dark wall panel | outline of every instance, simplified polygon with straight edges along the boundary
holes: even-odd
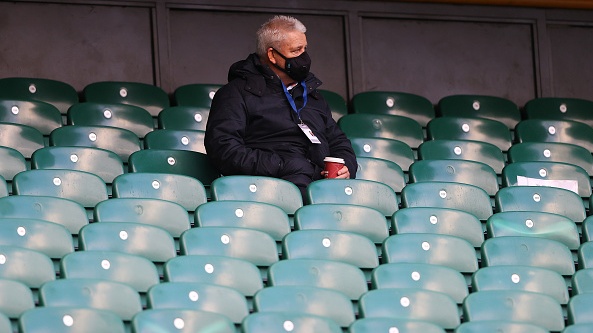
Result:
[[[257,28],[275,14],[254,12],[248,13],[206,11],[183,9],[171,9],[170,14],[170,39],[171,48],[170,57],[171,79],[173,87],[194,83],[212,83],[223,84],[227,82],[228,68],[235,62],[246,58],[248,54],[255,52]],[[312,71],[324,81],[323,88],[335,91],[345,96],[347,91],[345,44],[344,39],[345,33],[342,17],[291,14],[303,22],[307,28],[307,37],[312,63]]]
[[[593,100],[593,26],[550,25],[548,28],[551,48],[552,64],[552,85],[555,96],[583,98]]]
[[[151,9],[138,7],[105,6],[33,3],[18,3],[0,2],[0,77],[21,76],[32,76],[54,79],[66,82],[80,90],[88,83],[104,80],[125,80],[154,83],[154,67],[152,43]]]
[[[362,28],[363,40],[362,60],[364,90],[388,90],[409,92],[423,95],[435,103],[442,97],[453,94],[483,94],[504,97],[520,104],[536,96],[536,80],[532,42],[532,28],[530,24],[496,23],[432,20],[422,20],[375,18],[363,18]]]

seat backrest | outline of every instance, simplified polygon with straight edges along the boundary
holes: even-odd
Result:
[[[356,175],[356,179],[361,179],[374,181],[386,184],[392,188],[395,193],[400,193],[403,188],[406,184],[404,173],[400,166],[394,162],[382,159],[366,157],[357,157],[357,161],[358,167]]]
[[[578,264],[581,269],[593,268],[593,242],[586,242],[582,244],[581,245],[578,250]]]
[[[69,280],[88,279],[98,279],[111,281],[123,284],[132,288],[138,292],[145,292],[152,286],[159,283],[159,277],[155,265],[146,258],[136,255],[126,253],[109,251],[92,251],[78,251],[64,256],[60,264],[60,271],[61,277]]]
[[[0,245],[0,278],[15,280],[23,283],[30,288],[39,288],[44,282],[55,280],[56,274],[53,264],[49,256],[39,251],[10,245]]]
[[[212,189],[212,199],[217,201],[226,200],[237,200],[261,202],[275,205],[280,207],[288,214],[292,215],[299,208],[303,206],[303,199],[300,191],[293,183],[277,178],[257,176],[236,175],[221,177],[212,182],[211,191]]]
[[[401,289],[421,289],[430,290],[443,293],[449,296],[458,304],[462,304],[463,300],[468,294],[468,288],[465,277],[459,272],[449,267],[434,264],[414,263],[387,263],[379,266],[372,271],[371,280],[372,289],[396,288]]]
[[[264,287],[260,272],[256,265],[248,261],[242,259],[225,256],[213,255],[186,255],[182,256],[178,256],[167,261],[164,267],[164,280],[167,282],[185,282],[208,283],[229,287],[238,291],[246,297],[252,297],[256,292]]]
[[[513,186],[501,188],[497,193],[495,197],[495,212],[516,211],[535,211],[553,213],[565,216],[578,224],[582,222],[586,216],[585,209],[582,199],[575,193],[571,191],[563,189],[541,186]]]
[[[226,316],[212,312],[196,310],[182,309],[147,309],[137,314],[133,319],[131,325],[133,332],[139,333],[143,332],[145,333],[157,331],[162,332],[175,328],[183,332],[199,332],[206,331],[215,326],[216,332],[225,333],[233,333],[236,331],[234,325]]]
[[[376,317],[378,318],[361,318],[356,320],[349,328],[348,333],[364,333],[387,332],[395,328],[395,332],[406,332],[429,333],[445,333],[444,329],[437,325],[427,321],[412,319],[386,318]]]
[[[382,289],[371,290],[360,298],[359,304],[360,318],[373,318],[382,317],[403,319],[420,320],[430,322],[448,330],[452,330],[460,324],[460,320],[457,305],[452,298],[445,294],[429,290],[415,289],[397,289],[388,288]]]
[[[557,162],[515,162],[509,164],[503,169],[502,176],[502,182],[504,187],[522,185],[533,186],[546,186],[563,188],[574,192],[584,198],[588,198],[592,195],[590,178],[586,171],[580,167],[572,164]]]
[[[413,119],[403,116],[384,114],[372,114],[356,113],[347,115],[339,119],[338,124],[344,133],[349,137],[371,137],[395,139],[405,143],[413,149],[417,148],[424,141],[424,135],[421,125]]]
[[[545,268],[555,271],[564,276],[572,276],[575,271],[575,267],[571,253],[567,246],[554,240],[527,236],[508,236],[504,237],[496,237],[488,239],[483,243],[482,250],[482,267],[506,265],[521,265]]]
[[[457,333],[487,333],[510,332],[519,332],[542,333],[548,333],[549,331],[539,326],[524,322],[514,322],[501,319],[501,320],[478,321],[470,322],[465,322],[458,326],[455,331]],[[565,329],[563,332],[567,332]]]
[[[387,114],[403,116],[411,118],[418,122],[424,128],[430,120],[435,117],[435,111],[431,102],[426,98],[422,96],[410,93],[386,91],[368,91],[358,93],[353,96],[351,103],[352,111],[356,113]]]
[[[471,293],[465,300],[463,306],[463,316],[466,321],[502,321],[525,322],[540,326],[549,331],[561,331],[564,327],[564,318],[560,304],[550,296],[532,292],[512,290],[498,290],[494,291],[482,291]]]
[[[150,198],[171,201],[177,203],[182,206],[188,211],[192,212],[200,205],[206,203],[207,199],[206,191],[204,186],[200,181],[195,178],[183,175],[175,174],[144,172],[136,172],[132,173],[126,173],[119,176],[113,181],[113,198]]]
[[[307,188],[307,199],[308,203],[313,204],[327,203],[334,204],[351,204],[369,207],[378,210],[386,216],[391,216],[398,208],[399,203],[396,194],[391,187],[385,184],[373,181],[358,179],[322,179],[311,183]]]
[[[568,317],[568,325],[577,324],[583,324],[585,323],[589,325],[593,324],[593,320],[590,313],[593,313],[593,294],[580,294],[572,297],[569,302],[567,307]]]
[[[19,319],[19,328],[20,332],[47,332],[51,331],[56,332],[77,332],[100,333],[104,332],[123,333],[125,332],[124,324],[121,318],[111,311],[88,308],[66,307],[38,307],[24,312]]]
[[[155,226],[145,224],[129,222],[120,222],[118,223],[94,223],[87,225],[80,230],[79,239],[79,249],[90,251],[113,251],[137,255],[156,263],[163,263],[176,256],[176,250],[174,240],[171,234],[165,229]]]
[[[277,242],[282,241],[283,237],[291,231],[291,228],[288,216],[285,211],[275,205],[258,202],[228,200],[230,201],[213,201],[200,205],[196,210],[194,216],[195,226],[200,227],[240,227],[258,230],[262,231],[268,234]]]
[[[353,149],[357,157],[369,157],[383,159],[396,163],[404,172],[408,171],[415,158],[413,150],[404,142],[396,140],[384,138],[354,137],[351,136],[350,139]]]
[[[67,118],[67,123],[70,125],[95,126],[106,126],[126,129],[136,134],[139,138],[143,138],[146,134],[152,131],[154,126],[153,119],[150,113],[144,109],[138,106],[126,104],[114,104],[94,102],[86,102],[73,105],[68,111]]]
[[[505,124],[497,120],[482,118],[437,117],[433,119],[428,123],[427,130],[428,139],[436,140],[440,139],[451,140],[470,140],[482,142],[487,142],[493,144],[505,152],[511,147],[512,141],[510,130]]]
[[[584,123],[568,120],[527,119],[522,121],[516,126],[515,133],[518,142],[557,142],[574,144],[582,147],[593,153],[593,128]]]
[[[465,240],[455,236],[432,234],[395,234],[386,239],[383,245],[383,255],[382,259],[383,263],[420,263],[441,265],[448,267],[466,275],[473,273],[478,269],[478,262],[475,250],[471,244]]]
[[[82,205],[74,201],[57,197],[26,195],[15,195],[1,198],[0,199],[0,218],[23,218],[38,219],[60,224],[67,228],[72,235],[77,235],[82,227],[89,223],[86,211]]]
[[[108,194],[106,184],[99,176],[86,172],[76,170],[54,169],[38,169],[25,171],[18,174],[14,177],[13,184],[13,193],[19,195],[26,195],[49,196],[63,198],[72,200],[80,204],[86,208],[93,208],[97,203],[108,199]]]
[[[508,150],[508,155],[509,163],[519,162],[536,161],[562,162],[576,165],[582,168],[587,172],[589,176],[593,176],[593,155],[586,149],[580,146],[574,144],[555,142],[524,142],[515,144]]]
[[[465,95],[457,94],[443,97],[439,101],[437,111],[438,115],[446,117],[476,117],[496,120],[505,124],[511,131],[521,119],[521,114],[517,105],[510,100],[502,97],[482,95]]]
[[[492,144],[485,142],[461,140],[428,140],[420,145],[418,152],[419,159],[425,160],[458,159],[481,162],[490,166],[499,175],[505,165],[505,159],[503,153],[499,148]]]
[[[590,114],[593,109],[593,101],[584,99],[559,97],[540,97],[528,101],[524,107],[524,112],[526,119],[543,119],[566,120],[571,120],[585,123],[590,126],[593,126]]]
[[[204,144],[205,131],[199,130],[185,130],[163,129],[158,129],[147,134],[144,141],[144,145],[146,149],[164,149],[187,150],[206,154],[206,150]]]
[[[354,313],[350,299],[342,293],[334,290],[309,286],[275,286],[262,289],[254,296],[254,307],[256,312],[285,312],[309,314],[328,318],[332,320],[341,327],[348,327],[355,319]]]
[[[348,106],[346,100],[339,94],[333,91],[321,89],[316,90],[321,94],[327,103],[332,113],[332,118],[337,121],[342,117],[348,114]]]
[[[487,229],[488,237],[513,236],[522,236],[539,237],[551,239],[558,241],[564,244],[571,250],[577,250],[580,245],[580,237],[578,229],[575,222],[564,216],[557,214],[533,211],[508,211],[493,214],[487,221]]]
[[[249,314],[246,298],[236,290],[223,286],[205,283],[181,282],[164,282],[154,286],[149,290],[147,296],[149,309],[179,309],[202,310],[227,316],[233,323],[238,324]]]
[[[45,146],[43,134],[34,128],[26,125],[11,123],[0,123],[0,146],[16,149],[25,159],[30,159],[33,152]]]
[[[52,130],[62,126],[62,116],[59,110],[53,105],[41,101],[29,100],[7,99],[0,99],[0,122],[19,124],[30,126],[41,132],[44,136],[48,136]]]
[[[580,267],[580,269],[576,271],[571,280],[572,292],[573,295],[577,295],[583,293],[593,293],[593,268],[584,268]]]
[[[455,182],[473,185],[482,188],[490,196],[494,196],[499,188],[497,175],[493,169],[488,165],[481,162],[466,160],[458,160],[450,159],[444,160],[436,159],[432,160],[418,160],[411,165],[409,174],[410,182],[434,181]]]
[[[98,148],[88,147],[53,146],[39,149],[33,153],[31,160],[31,165],[32,169],[63,169],[85,171],[99,176],[105,183],[109,184],[113,182],[114,178],[124,173],[124,168],[122,160],[118,155],[111,151]]]
[[[26,311],[34,308],[35,304],[33,294],[30,288],[22,282],[6,279],[0,279],[0,293],[3,297],[0,297],[0,313],[1,313],[12,319],[17,319]]]
[[[425,233],[442,234],[460,237],[466,240],[475,248],[479,248],[484,240],[484,235],[481,221],[475,216],[467,212],[455,209],[447,208],[425,207],[410,207],[401,209],[394,213],[391,220],[391,226],[392,232],[396,234],[415,233]]]
[[[158,129],[181,130],[200,130],[205,131],[210,109],[209,107],[183,106],[174,106],[163,109],[159,114],[158,119]]]
[[[222,85],[220,84],[188,84],[179,87],[175,89],[174,94],[174,99],[177,105],[184,106],[195,106],[199,107],[210,108],[212,101],[216,92]]]
[[[69,231],[64,226],[47,221],[28,218],[2,218],[0,221],[0,244],[7,245],[16,246],[38,251],[43,253],[49,257],[58,260],[65,255],[74,251],[72,237]]]
[[[131,155],[129,159],[129,168],[130,172],[166,173],[184,175],[198,179],[204,186],[208,187],[220,174],[212,165],[206,154],[190,151],[166,149],[145,149],[136,152]]]
[[[11,77],[0,79],[0,98],[4,98],[22,100],[36,100],[45,102],[51,104],[57,108],[61,113],[65,115],[69,107],[78,102],[79,100],[77,91],[68,83],[56,80],[37,78]]]
[[[162,88],[149,84],[137,82],[127,82],[103,81],[88,84],[83,91],[84,100],[88,102],[107,103],[112,104],[116,103],[127,104],[138,106],[148,111],[153,117],[157,117],[159,112],[163,109],[170,106],[169,98],[167,94]]]
[[[285,237],[283,243],[282,254],[284,259],[319,259],[339,261],[353,265],[362,269],[371,270],[379,265],[377,250],[373,242],[366,237],[356,233],[332,230],[298,230],[290,233]]]
[[[313,259],[290,259],[279,261],[273,264],[268,271],[268,278],[267,282],[269,286],[311,286],[335,290],[341,292],[353,301],[357,301],[364,293],[368,291],[367,282],[364,274],[360,268],[350,264],[333,260]]]
[[[380,245],[389,235],[389,230],[386,218],[382,213],[375,209],[368,207],[358,205],[342,204],[320,204],[308,205],[302,207],[295,212],[294,223],[296,230],[322,229],[346,231],[358,233],[368,238],[373,242]]]
[[[307,333],[311,332],[322,333],[339,333],[343,330],[331,319],[319,316],[300,313],[286,312],[259,312],[251,314],[245,318],[242,324],[242,332],[247,333],[275,332],[285,330],[296,333]]]
[[[131,131],[121,128],[101,126],[92,126],[73,125],[61,127],[53,131],[50,135],[50,145],[55,146],[66,146],[89,147],[101,148],[116,153],[125,164],[128,160],[129,156],[142,148],[138,137]]]
[[[28,169],[26,160],[22,154],[17,150],[13,148],[8,147],[0,146],[0,159],[2,162],[0,165],[0,176],[4,178],[7,181],[12,181],[15,175],[19,173]]]
[[[68,278],[47,282],[40,289],[40,305],[46,307],[63,307],[90,308],[110,311],[116,314],[124,321],[130,321],[134,315],[143,310],[138,292],[126,284],[103,279],[91,278]]]
[[[492,208],[490,198],[484,190],[476,186],[461,183],[447,182],[426,181],[422,182],[408,184],[402,191],[402,207],[427,207],[450,208],[461,210],[472,214],[482,221],[484,221],[492,215]]]
[[[133,222],[146,224],[160,227],[168,231],[173,237],[178,238],[183,232],[191,228],[188,212],[183,207],[176,203],[159,199],[141,198],[113,198],[108,200],[103,201],[96,205],[94,212],[94,220],[102,222]]]

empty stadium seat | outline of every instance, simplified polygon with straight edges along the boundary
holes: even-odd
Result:
[[[173,331],[178,332],[198,332],[207,331],[214,328],[220,333],[232,333],[236,332],[234,324],[224,315],[206,311],[182,309],[149,309],[141,312],[134,316],[131,325],[132,331],[136,333],[167,332]]]
[[[311,332],[320,333],[341,333],[342,329],[332,320],[328,318],[309,314],[289,312],[258,312],[253,313],[246,317],[242,323],[242,333],[271,333],[281,331],[287,331],[297,333],[307,333]]]
[[[357,319],[349,328],[348,333],[364,333],[387,332],[391,331],[398,332],[421,333],[445,333],[444,329],[437,325],[427,321],[406,319],[388,318],[376,317],[378,318],[365,318]]]
[[[55,280],[56,274],[53,264],[49,256],[39,251],[20,247],[18,246],[0,245],[0,278],[14,280],[21,282],[31,289],[38,289],[44,282]]]
[[[410,167],[409,176],[411,182],[436,181],[453,182],[473,185],[482,188],[490,196],[494,196],[499,188],[497,175],[493,169],[488,165],[480,162],[465,160],[457,160],[449,159],[445,160],[431,159],[429,160],[419,160],[414,162]]]
[[[561,332],[566,333],[587,333],[589,332],[591,327],[590,323],[583,323],[579,324],[573,324],[566,326],[564,330]]]
[[[162,129],[158,129],[149,133],[148,133],[144,140],[144,145],[146,149],[164,149],[187,150],[206,154],[206,150],[204,144],[205,131],[197,130],[184,130]]]
[[[456,159],[467,160],[481,162],[490,166],[497,174],[501,174],[502,170],[505,165],[505,158],[502,152],[499,148],[492,144],[484,142],[461,140],[430,140],[421,144],[418,150],[419,159],[425,160]]]
[[[581,245],[578,250],[578,265],[580,269],[582,269],[593,268],[593,242],[586,242],[582,244]]]
[[[174,99],[177,105],[182,106],[194,106],[206,108],[210,108],[212,101],[216,92],[222,85],[220,84],[188,84],[179,87],[175,89],[174,94]]]
[[[233,323],[238,325],[249,313],[248,307],[245,297],[236,290],[231,288],[222,286],[205,283],[181,282],[163,282],[152,287],[147,293],[149,309],[177,309],[200,310],[211,312],[223,315],[229,318]]]
[[[472,214],[482,221],[484,221],[492,215],[492,208],[490,198],[484,190],[476,186],[461,183],[447,182],[426,181],[422,182],[408,184],[402,191],[402,207],[426,207],[449,208],[461,210]]]
[[[428,138],[434,140],[470,140],[490,143],[496,145],[501,151],[505,152],[509,149],[512,143],[511,133],[507,126],[503,123],[497,120],[482,118],[437,117],[428,122],[427,131]]]
[[[125,329],[124,324],[121,318],[111,311],[87,308],[52,306],[53,307],[38,307],[27,311],[22,314],[19,319],[19,332],[26,333],[60,332],[71,333],[77,332],[98,333],[108,332],[117,333],[124,333]]]
[[[372,137],[393,139],[401,141],[405,143],[413,149],[416,149],[424,141],[424,135],[421,126],[414,120],[408,117],[385,114],[370,114],[356,113],[343,116],[338,122],[339,126],[348,137]]]
[[[0,279],[0,298],[0,313],[5,315],[12,320],[17,319],[26,311],[35,307],[34,298],[32,292],[27,285],[22,282],[6,279]]]
[[[550,296],[526,291],[496,290],[498,291],[483,291],[471,293],[465,300],[463,305],[464,315],[464,320],[471,322],[491,321],[496,320],[530,323],[542,327],[548,331],[560,332],[564,327],[564,319],[560,304]]]
[[[27,162],[22,154],[17,150],[13,148],[8,147],[0,146],[0,159],[2,162],[0,165],[0,177],[2,177],[9,183],[11,188],[11,183],[14,176],[20,172],[27,170],[28,168]]]
[[[309,286],[274,286],[262,289],[254,296],[254,306],[256,312],[286,312],[298,314],[310,314],[328,318],[332,320],[342,328],[348,327],[355,319],[352,304],[349,298],[342,293],[334,290]]]
[[[330,204],[351,204],[369,207],[377,210],[389,217],[398,209],[399,203],[396,194],[391,187],[385,184],[373,181],[358,179],[324,179],[310,183],[307,189],[306,200],[311,204],[329,203]]]
[[[410,93],[390,91],[368,91],[355,94],[352,99],[351,104],[352,112],[357,113],[386,114],[404,116],[413,119],[425,128],[430,119],[435,118],[435,112],[432,103],[426,98],[422,96]]]
[[[568,313],[568,325],[577,324],[593,324],[593,294],[580,294],[571,297],[567,307]]]
[[[346,100],[339,94],[333,91],[322,89],[318,89],[317,92],[323,96],[329,107],[332,113],[332,117],[336,122],[342,117],[348,114],[348,106]]]
[[[582,122],[593,127],[593,121],[591,118],[591,111],[593,108],[593,101],[577,98],[553,97],[540,97],[529,100],[524,106],[525,119],[537,119],[560,120],[570,120]]]
[[[406,184],[406,178],[403,171],[400,166],[395,163],[394,162],[382,159],[366,157],[357,157],[358,168],[356,174],[356,179],[361,179],[374,181],[386,184],[392,188],[394,192],[401,193],[401,191]]]
[[[106,126],[126,129],[134,133],[140,138],[144,138],[146,134],[152,131],[154,126],[152,117],[150,113],[144,109],[134,105],[85,102],[73,105],[68,111],[67,118],[68,125],[87,126]]]
[[[136,313],[142,311],[141,301],[138,292],[129,285],[108,280],[83,278],[67,278],[48,282],[43,285],[40,290],[40,306],[47,307],[64,307],[87,308],[106,310],[113,312],[125,321],[130,321]]]
[[[350,137],[350,140],[354,151],[357,157],[369,157],[383,159],[396,163],[404,172],[408,172],[410,166],[414,161],[415,157],[414,152],[406,143],[396,140],[384,138]]]
[[[9,192],[6,180],[4,178],[0,176],[0,198],[9,196]]]
[[[89,147],[101,148],[115,153],[126,163],[131,154],[142,148],[138,137],[132,132],[128,130],[120,128],[101,126],[84,126],[73,125],[61,127],[53,131],[50,135],[50,145],[55,146],[66,146]]]
[[[84,87],[83,93],[83,97],[86,102],[106,103],[111,104],[115,103],[128,104],[138,106],[148,111],[153,117],[157,117],[159,112],[170,105],[169,98],[166,92],[159,87],[149,84],[137,82],[102,81],[91,83]]]
[[[572,278],[571,284],[572,288],[572,295],[576,295],[584,293],[593,293],[593,268],[586,268],[580,267],[580,269],[576,271]]]
[[[39,101],[29,100],[24,100],[4,99],[0,98],[0,122],[26,125],[34,128],[45,136],[49,136],[52,130],[62,126],[62,116],[59,110],[51,104]]]
[[[64,116],[70,106],[78,102],[78,94],[74,88],[68,83],[56,80],[37,78],[14,77],[0,79],[0,98],[23,100],[36,100],[45,102],[54,105]]]
[[[593,153],[593,128],[586,124],[581,122],[565,120],[527,119],[522,121],[516,126],[515,133],[518,142],[555,142],[575,144],[584,148]]]
[[[174,106],[163,109],[159,114],[158,119],[158,129],[181,130],[198,130],[205,131],[209,113],[209,107],[181,106]]]
[[[582,227],[582,241],[585,242],[592,241],[593,239],[593,217],[588,217],[583,220]],[[590,208],[591,206],[591,198],[590,200]],[[1,198],[0,201],[1,203]]]
[[[524,142],[515,144],[508,150],[508,157],[509,163],[519,162],[536,161],[562,162],[576,165],[582,168],[587,172],[589,176],[593,176],[593,156],[588,150],[580,146],[568,143],[552,142]]]
[[[21,247],[41,252],[54,260],[59,260],[65,255],[74,251],[72,238],[70,233],[64,226],[47,221],[27,218],[2,218],[0,221],[0,244]]]
[[[25,125],[9,123],[0,123],[0,146],[15,149],[26,159],[30,159],[33,152],[45,146],[44,136],[35,128]]]
[[[359,305],[361,318],[390,318],[416,320],[426,321],[439,326],[447,330],[452,330],[460,324],[460,319],[457,306],[453,299],[447,295],[442,293],[429,290],[415,289],[412,288],[406,289],[385,288],[372,290],[368,292],[360,298]]]
[[[450,117],[473,117],[491,119],[499,121],[505,124],[510,130],[514,129],[516,125],[521,119],[521,114],[517,105],[507,98],[484,95],[470,95],[457,94],[443,97],[439,100],[438,105],[437,112],[439,116]]]

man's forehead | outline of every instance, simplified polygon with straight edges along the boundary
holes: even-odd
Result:
[[[287,33],[285,38],[281,43],[285,45],[292,46],[305,46],[307,45],[307,41],[306,36],[305,34],[299,31],[292,31],[288,33]]]

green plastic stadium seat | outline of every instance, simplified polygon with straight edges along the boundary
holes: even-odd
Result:
[[[36,78],[13,77],[9,78],[4,78],[0,79],[0,98],[14,99],[19,100],[36,100],[45,102],[51,104],[57,108],[61,113],[65,115],[69,107],[78,102],[78,94],[74,88],[69,84],[61,81],[48,79]]]
[[[174,330],[177,332],[206,332],[214,328],[220,333],[234,333],[235,329],[234,325],[226,316],[206,311],[182,309],[149,309],[141,312],[134,316],[131,324],[133,332],[138,333],[165,332]]]
[[[346,100],[342,96],[335,92],[329,90],[319,89],[317,91],[321,94],[329,106],[332,113],[332,117],[336,122],[342,117],[348,114],[348,106]]]
[[[576,295],[584,293],[593,293],[593,268],[581,268],[573,275],[571,284],[572,288],[572,295]]]
[[[0,146],[16,149],[25,159],[30,159],[34,151],[41,148],[45,145],[43,136],[41,132],[34,128],[26,125],[7,123],[0,123]]]
[[[495,291],[481,291],[472,293],[465,299],[463,307],[464,314],[463,315],[465,320],[471,322],[491,321],[496,320],[530,323],[542,327],[548,331],[561,331],[564,327],[564,318],[560,304],[550,296],[532,292],[512,290],[497,290]]]
[[[108,332],[117,333],[125,333],[125,328],[122,319],[110,311],[88,308],[66,307],[38,307],[27,311],[20,316],[19,321],[19,332],[28,333],[58,332],[73,333],[77,332],[98,333]]]
[[[419,159],[426,160],[457,159],[481,162],[490,166],[499,175],[505,165],[505,159],[503,153],[499,148],[492,144],[485,142],[461,140],[430,140],[421,144],[418,150]]]
[[[181,282],[163,282],[152,287],[147,294],[148,298],[148,307],[151,309],[177,309],[200,310],[211,312],[227,316],[234,324],[239,324],[249,313],[247,302],[244,296],[234,289],[227,287],[205,283]]]
[[[124,321],[130,321],[136,313],[142,311],[141,301],[138,292],[128,285],[121,283],[108,280],[99,279],[77,278],[67,278],[48,282],[43,285],[40,290],[40,306],[49,307],[59,307],[90,308],[94,309],[107,310],[116,314]]]
[[[212,101],[216,92],[222,85],[220,84],[188,84],[179,87],[175,89],[174,94],[174,99],[177,105],[182,106],[193,106],[206,108],[210,108]]]
[[[163,109],[159,114],[158,119],[158,129],[179,130],[198,130],[205,131],[209,113],[209,107],[179,106],[174,106]]]
[[[578,250],[578,264],[581,269],[593,268],[593,242],[586,242],[582,244],[581,245]]]
[[[435,112],[432,103],[425,97],[410,93],[385,91],[368,91],[359,93],[354,95],[351,102],[352,112],[357,113],[388,114],[402,116],[414,119],[424,128],[430,120],[435,117]]]
[[[354,151],[357,157],[369,157],[387,160],[396,163],[404,172],[408,171],[410,166],[415,160],[414,151],[407,144],[401,141],[391,139],[383,138],[349,137]]]
[[[9,191],[6,180],[2,177],[0,175],[0,198],[6,197],[9,196]]]
[[[562,333],[586,333],[590,332],[591,327],[591,323],[583,323],[579,324],[573,324],[566,326]]]
[[[581,294],[572,296],[568,304],[568,325],[577,324],[583,324],[585,323],[590,325],[593,324],[593,294]]]
[[[357,157],[358,170],[357,170],[356,179],[361,179],[374,181],[386,184],[392,188],[394,192],[401,193],[401,191],[406,184],[406,181],[404,173],[401,167],[395,163],[387,160],[367,157]]]
[[[591,110],[593,110],[593,101],[584,99],[559,97],[540,97],[528,101],[524,107],[525,119],[571,120],[585,123],[590,126],[593,126],[593,121],[591,118]]]
[[[506,125],[500,121],[483,118],[468,118],[446,117],[433,118],[428,124],[427,129],[428,138],[434,140],[470,140],[494,144],[505,153],[511,146],[512,140],[510,131]]]
[[[67,118],[68,125],[89,126],[106,126],[126,129],[136,134],[139,138],[143,138],[147,134],[153,130],[153,119],[150,113],[142,108],[134,105],[84,102],[73,105],[68,111]]]
[[[465,95],[457,94],[447,96],[440,99],[438,103],[437,115],[447,117],[470,117],[491,119],[499,121],[505,124],[509,129],[513,130],[518,122],[521,120],[521,114],[517,105],[508,99],[501,97],[482,95]]]
[[[509,333],[519,333],[523,332],[538,333],[547,333],[550,331],[543,328],[543,327],[528,323],[522,322],[513,322],[502,319],[500,320],[483,320],[471,322],[464,322],[456,328],[455,333],[498,333],[502,332]]]
[[[23,283],[18,281],[6,279],[0,279],[0,298],[0,312],[11,319],[17,319],[26,311],[35,307],[33,294],[29,287]]]
[[[593,239],[593,217],[588,217],[583,220],[582,227],[582,241],[585,242],[592,241]],[[591,206],[591,197],[590,199],[590,208]],[[1,203],[1,198],[0,201]]]
[[[413,149],[416,149],[423,142],[424,138],[422,127],[414,120],[408,117],[385,114],[370,114],[356,113],[343,116],[338,122],[339,126],[348,137],[372,137],[393,139],[401,141],[405,143]]]
[[[16,246],[6,245],[0,245],[0,262],[3,262],[0,266],[0,278],[14,280],[21,282],[31,289],[38,289],[44,282],[55,280],[56,276],[53,263],[47,255],[39,251]]]
[[[584,123],[567,120],[526,119],[521,121],[516,127],[515,134],[518,142],[556,142],[574,144],[582,147],[593,153],[593,128]]]
[[[288,311],[289,312],[264,312],[252,313],[243,320],[241,333],[254,333],[275,332],[285,330],[296,333],[307,333],[311,332],[320,333],[341,333],[342,329],[331,319],[319,316]]]
[[[1,99],[0,97],[0,122],[26,125],[34,128],[40,132],[45,136],[49,136],[52,130],[62,126],[62,116],[59,110],[51,104],[39,101],[29,100],[21,100]]]
[[[587,172],[589,176],[593,176],[593,155],[586,149],[580,146],[568,143],[552,142],[524,142],[515,144],[508,150],[508,155],[509,163],[533,161],[550,162],[562,162],[576,165],[582,168]]]
[[[444,329],[437,325],[427,321],[391,318],[362,318],[355,321],[349,328],[348,333],[364,333],[387,332],[391,330],[397,332],[422,333],[445,333]]]
[[[206,150],[204,144],[205,131],[197,130],[184,130],[162,129],[158,129],[149,133],[148,133],[144,140],[144,145],[146,149],[164,149],[187,150],[206,154]]]
[[[12,148],[0,146],[0,159],[2,162],[0,165],[0,176],[4,178],[7,181],[11,182],[15,175],[19,173],[28,169],[27,162],[22,154],[17,150]]]
[[[127,82],[103,81],[89,84],[83,89],[83,94],[85,102],[91,102],[113,104],[118,103],[138,106],[148,111],[153,117],[157,117],[159,112],[163,109],[170,106],[169,98],[166,92],[159,87],[149,84],[137,82]]]
[[[74,251],[72,237],[70,233],[64,226],[47,221],[27,218],[2,218],[0,221],[0,244],[21,247],[41,252],[54,260],[58,260],[65,255]]]

